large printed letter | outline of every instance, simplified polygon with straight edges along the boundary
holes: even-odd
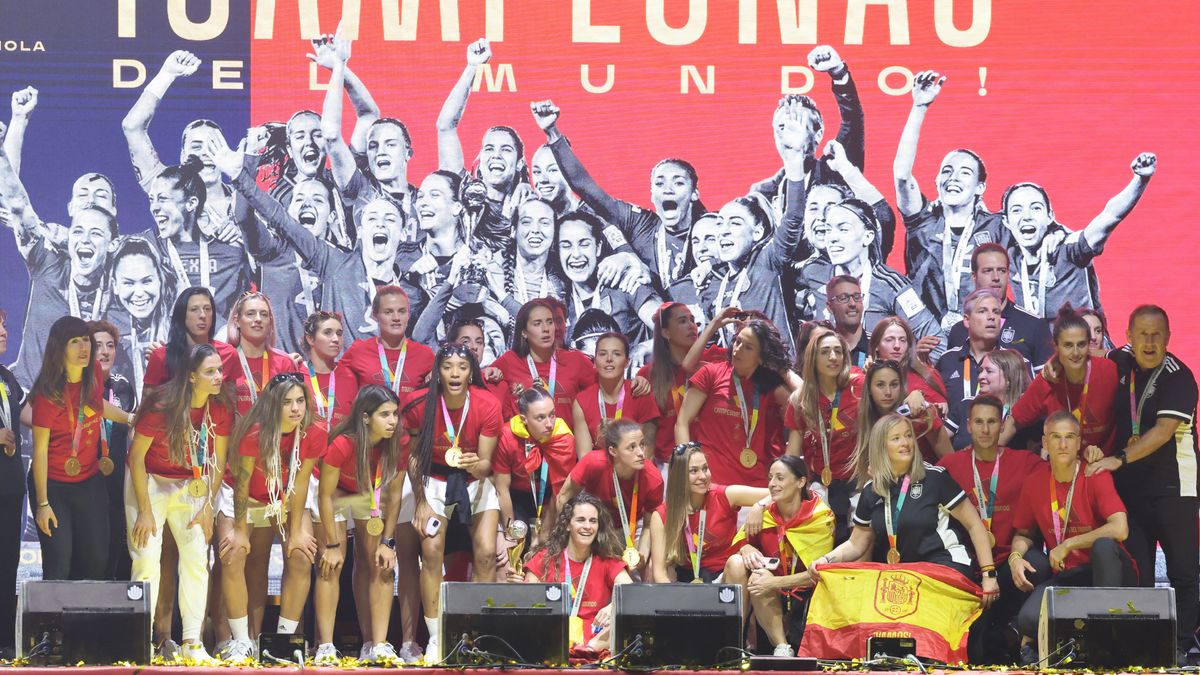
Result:
[[[696,66],[688,65],[683,65],[680,71],[680,93],[685,94],[689,93],[689,81],[694,82],[697,90],[701,95],[713,94],[715,90],[715,66],[711,65],[706,66],[706,76],[702,79]]]
[[[580,69],[580,76],[581,84],[585,91],[595,94],[605,93],[611,90],[615,82],[615,64],[606,64],[605,82],[598,86],[591,83],[590,78],[590,66],[587,64],[581,64]]]
[[[620,26],[610,25],[595,25],[591,23],[591,0],[572,0],[572,42],[609,43],[620,43]]]
[[[141,61],[134,59],[113,59],[113,88],[138,88],[145,82],[146,76],[146,69],[144,65]],[[122,77],[124,68],[133,68],[136,73],[135,79],[127,80]]]
[[[972,47],[981,44],[990,32],[991,14],[992,5],[991,0],[972,0],[972,22],[968,30],[959,30],[954,23],[954,0],[935,0],[934,16],[937,35],[946,45],[954,47]]]
[[[511,64],[497,64],[494,72],[491,63],[486,63],[479,66],[476,70],[472,91],[479,92],[486,81],[487,92],[496,92],[504,89],[507,81],[507,91],[516,92],[517,88],[514,71]]]
[[[648,30],[652,38],[665,45],[683,45],[690,44],[698,40],[705,30],[707,19],[707,0],[688,0],[688,20],[682,28],[676,28],[667,24],[665,14],[665,0],[647,0],[646,7],[646,18]]]
[[[781,38],[782,44],[817,44],[817,0],[777,0]]]
[[[229,0],[209,0],[210,12],[208,18],[200,23],[193,22],[187,15],[187,0],[168,0],[168,20],[173,31],[181,38],[194,41],[205,41],[214,39],[220,36],[227,26],[229,17]]]
[[[849,0],[846,17],[845,44],[862,44],[867,5],[883,5],[887,7],[889,22],[889,37],[890,44],[910,44],[906,0]]]

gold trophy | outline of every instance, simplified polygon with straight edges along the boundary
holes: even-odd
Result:
[[[518,520],[512,520],[506,528],[505,535],[508,540],[516,544],[509,550],[509,563],[510,567],[513,572],[519,573],[523,565],[522,557],[526,543],[526,539],[529,530],[528,526],[524,521]]]

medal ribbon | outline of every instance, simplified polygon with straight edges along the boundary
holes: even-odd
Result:
[[[901,487],[894,509],[894,513],[890,504],[891,500],[891,492],[889,487],[884,510],[885,523],[890,549],[898,551],[897,542],[897,527],[899,518],[908,492],[911,479],[911,475],[905,475]]]
[[[612,478],[616,502],[621,519],[621,524],[628,549],[634,547],[633,536],[636,530],[636,523],[639,487],[639,476],[635,475],[630,508],[627,513],[624,503],[623,496],[615,468],[612,473]]]
[[[444,396],[440,397],[441,409],[446,430],[445,435],[449,441],[452,448],[459,447],[458,439],[459,433],[465,425],[470,405],[470,395],[469,392],[465,395],[465,400],[460,419],[460,428],[456,430],[452,421]]]
[[[192,427],[190,435],[192,441],[189,445],[188,459],[192,469],[193,478],[200,479],[203,471],[208,465],[208,455],[209,405],[206,401],[199,432]]]
[[[623,407],[625,399],[625,384],[623,380],[618,392],[616,404],[616,411],[613,420],[622,420]],[[598,387],[598,393],[597,395],[601,420],[601,423],[608,419],[607,408],[602,387]]]
[[[538,471],[537,485],[533,486],[534,478],[531,472],[529,477],[531,482],[531,492],[535,502],[535,517],[540,521],[546,491],[548,482],[548,464],[543,453],[541,462]],[[530,441],[526,439],[525,446],[525,455],[527,459],[530,452]]]
[[[983,490],[980,476],[974,455],[971,459],[971,463],[980,516],[986,528],[990,533],[993,518],[1000,466],[1003,448],[997,450],[991,477],[989,492],[985,495]]]
[[[819,410],[817,415],[822,449],[822,455],[824,464],[823,468],[827,468],[832,472],[830,456],[831,431],[827,431],[824,422],[824,418]],[[842,429],[846,426],[841,423],[838,416],[842,391],[840,388],[836,393],[832,402],[830,420],[830,427],[834,430]]]
[[[0,379],[0,420],[6,428],[12,429],[11,409],[9,399],[7,385]]]
[[[745,435],[745,448],[750,449],[752,437],[757,426],[759,418],[761,395],[756,392],[754,406],[752,413],[748,413],[746,401],[740,379],[736,372],[731,373],[735,387]]]
[[[381,486],[382,470],[382,455],[376,467],[373,488],[371,492],[372,500],[371,517],[380,517]]]
[[[556,385],[557,369],[557,351],[555,350],[552,354],[550,362],[550,367],[547,385],[547,392],[553,397]],[[528,366],[531,376],[531,385],[541,379],[532,356],[532,354],[526,356]]]
[[[1082,428],[1084,414],[1089,391],[1090,382],[1090,378],[1092,371],[1092,362],[1089,356],[1080,400],[1077,408],[1072,408],[1070,403],[1069,384],[1064,374],[1063,380],[1064,392],[1066,398],[1067,408],[1070,409],[1072,414],[1080,424]]]
[[[262,384],[260,387],[254,377],[247,359],[240,344],[237,349],[240,364],[247,383],[247,387],[250,397],[252,403],[257,402],[258,395],[262,388],[266,386],[270,378],[269,367],[269,350],[264,350],[262,357]]]
[[[71,458],[78,458],[78,449],[81,443],[82,434],[85,418],[85,407],[82,398],[82,385],[81,383],[80,394],[80,399],[78,409],[78,413],[76,416],[76,423],[72,432],[72,437]],[[70,418],[70,405],[67,401],[64,395],[64,401],[68,410],[68,415]]]
[[[1159,365],[1153,372],[1150,377],[1140,399],[1135,398],[1135,390],[1136,382],[1135,372],[1131,371],[1129,376],[1130,380],[1129,384],[1130,388],[1130,410],[1132,418],[1132,436],[1140,436],[1141,419],[1144,406],[1149,394],[1153,389],[1157,379],[1162,371],[1165,364],[1165,359],[1164,363]]]
[[[968,354],[966,359],[963,363],[963,372],[962,376],[963,386],[963,396],[964,400],[968,400],[974,398],[974,389],[971,382],[971,373],[970,375],[972,357]]]
[[[1072,503],[1079,471],[1079,463],[1076,462],[1075,468],[1070,487],[1066,498],[1065,509],[1060,509],[1057,497],[1056,480],[1051,470],[1050,474],[1051,512],[1054,531],[1057,546],[1063,542],[1069,521]]]
[[[403,368],[406,361],[408,341],[405,339],[400,349],[400,354],[397,359],[394,371],[390,370],[387,361],[384,347],[381,339],[376,338],[378,354],[382,373],[386,384],[396,394],[400,394],[400,383],[403,372]]]
[[[318,415],[328,422],[332,422],[332,414],[335,403],[335,394],[336,380],[335,373],[331,371],[329,375],[328,394],[323,394],[320,388],[315,369],[312,363],[308,363],[307,365],[311,386],[317,406]]]
[[[563,555],[564,573],[563,575],[569,587],[572,599],[571,612],[571,617],[577,617],[580,609],[582,599],[593,560],[593,556],[590,553],[585,563],[580,578],[578,588],[573,582],[570,567],[571,562],[564,549]]]
[[[690,524],[690,518],[685,518],[685,537],[689,551],[694,579],[700,579],[700,565],[704,548],[704,540],[706,529],[706,510],[702,508],[699,513],[698,530],[694,536]]]
[[[292,451],[288,462],[289,468],[286,487],[282,485],[281,477],[277,477],[273,480],[267,480],[268,497],[272,505],[279,509],[277,522],[281,537],[284,536],[284,523],[288,506],[287,501],[294,492],[294,486],[299,467],[299,449],[302,430],[298,427],[293,431],[294,437]],[[281,462],[281,471],[284,468]]]

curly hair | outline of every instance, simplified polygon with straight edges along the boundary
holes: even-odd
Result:
[[[568,501],[558,516],[546,539],[529,552],[531,557],[545,550],[542,569],[535,571],[542,580],[546,579],[557,571],[560,578],[564,576],[562,568],[562,554],[570,543],[570,533],[569,526],[576,508],[586,505],[594,508],[598,515],[598,526],[591,550],[592,554],[604,558],[620,558],[624,547],[624,542],[617,532],[610,513],[602,501],[589,493],[583,492]]]
[[[791,368],[788,352],[777,327],[770,320],[753,318],[744,323],[739,330],[751,330],[759,344],[762,363],[751,377],[756,390],[761,393],[770,392],[785,382],[786,374]],[[728,351],[728,361],[732,363],[734,349]]]

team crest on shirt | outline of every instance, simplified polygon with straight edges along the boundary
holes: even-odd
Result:
[[[894,621],[913,614],[917,611],[919,603],[919,588],[922,582],[918,576],[909,571],[880,571],[876,584],[874,603],[875,608],[878,613]]]
[[[914,500],[918,499],[922,496],[923,492],[923,483],[916,483],[911,486],[909,494],[909,498]]]
[[[1010,326],[1003,329],[1000,337],[1000,341],[1006,343],[1011,343],[1015,336],[1015,329]]]
[[[993,242],[992,241],[991,233],[984,231],[986,232],[978,232],[974,234],[972,238],[976,246]]]

